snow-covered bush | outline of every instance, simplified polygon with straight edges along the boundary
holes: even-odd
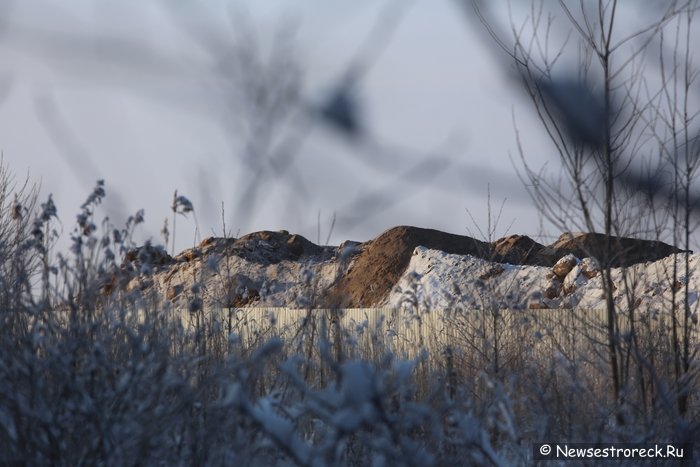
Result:
[[[502,463],[524,452],[514,445],[513,431],[500,426],[499,417],[510,417],[507,400],[503,401],[504,412],[478,412],[470,402],[448,395],[443,376],[417,371],[422,361],[401,361],[387,351],[368,360],[357,342],[344,337],[343,346],[357,346],[339,353],[326,319],[309,319],[296,341],[283,342],[271,332],[260,334],[256,342],[245,341],[200,309],[193,310],[189,322],[133,284],[154,264],[147,264],[155,257],[133,249],[131,234],[144,215],[139,212],[122,230],[94,221],[96,209],[105,195],[103,182],[99,182],[78,214],[69,255],[53,254],[57,211],[50,198],[37,212],[31,206],[32,197],[2,204],[3,266],[0,324],[0,464],[53,465],[290,465],[430,465],[471,460],[475,463]]]
[[[35,211],[30,198],[0,199],[0,266],[0,464],[38,465],[527,465],[531,463],[532,443],[540,441],[691,441],[697,432],[698,401],[696,377],[685,381],[689,415],[684,418],[676,412],[668,324],[659,317],[638,324],[635,343],[625,343],[630,362],[646,362],[645,373],[637,375],[631,365],[622,421],[611,416],[618,401],[610,401],[606,383],[609,374],[595,321],[580,320],[576,313],[545,316],[518,306],[510,310],[484,309],[477,314],[457,305],[442,317],[434,310],[421,310],[420,289],[413,290],[413,306],[405,300],[403,314],[387,316],[388,322],[367,320],[341,326],[340,310],[318,313],[310,309],[302,319],[281,329],[277,315],[264,316],[253,333],[247,325],[248,317],[219,316],[199,306],[187,312],[186,319],[139,285],[164,256],[158,248],[134,250],[129,238],[144,215],[136,214],[122,230],[93,221],[97,206],[106,193],[100,182],[79,213],[69,256],[52,255],[57,211],[50,198]],[[397,355],[390,331],[401,320],[419,327],[413,355]],[[441,334],[423,331],[426,323],[443,322]],[[191,289],[195,298],[199,287],[195,276]]]

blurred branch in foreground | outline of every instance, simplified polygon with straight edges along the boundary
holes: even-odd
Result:
[[[687,41],[699,34],[692,27],[692,17],[698,7],[697,2],[674,1],[662,4],[646,3],[643,18],[649,22],[632,31],[621,25],[615,29],[617,34],[614,38],[607,31],[596,31],[609,41],[608,53],[620,56],[616,70],[609,78],[622,82],[632,74],[640,74],[639,66],[645,66],[646,91],[618,87],[605,96],[602,74],[589,72],[590,61],[605,60],[605,49],[598,48],[594,35],[596,25],[589,19],[598,13],[585,2],[559,2],[559,14],[541,2],[533,2],[528,12],[528,19],[516,25],[514,9],[523,5],[510,6],[509,10],[511,26],[503,26],[498,4],[479,0],[457,0],[469,21],[478,22],[485,33],[485,47],[501,63],[505,74],[539,106],[540,118],[545,118],[553,126],[549,128],[560,147],[570,144],[573,152],[587,152],[584,163],[595,162],[596,155],[604,151],[608,135],[607,121],[613,122],[621,128],[625,115],[647,113],[649,107],[639,107],[636,102],[643,92],[651,93],[647,100],[657,106],[665,92],[651,91],[649,84],[666,83],[678,72],[664,70],[663,56],[673,56],[674,66],[680,66],[677,53],[668,49],[664,37],[666,29],[687,30]],[[663,164],[651,171],[642,169],[643,163],[633,163],[641,149],[635,146],[635,153],[626,155],[626,163],[619,158],[612,160],[616,182],[646,196],[656,196],[669,202],[680,197],[664,174],[674,172],[674,168],[698,158],[700,128],[692,117],[687,124],[688,139],[670,150],[670,157],[662,157]],[[586,44],[580,50],[586,65],[583,69],[563,63],[563,56],[574,53],[572,34]],[[697,73],[688,68],[687,84],[682,91],[688,93],[688,102],[697,104],[699,98],[698,87],[694,84]],[[659,130],[644,116],[645,121],[640,123],[638,132]],[[557,28],[557,21],[562,15],[571,23],[571,29],[563,31]],[[604,2],[605,15],[614,15],[618,2]],[[692,210],[699,212],[698,195],[693,195]],[[633,146],[616,141],[621,153]],[[678,19],[686,14],[686,24],[671,22]],[[653,52],[657,46],[661,62]],[[638,6],[625,5],[633,9]],[[676,38],[676,51],[679,45]]]

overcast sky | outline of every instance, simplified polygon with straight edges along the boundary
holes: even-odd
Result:
[[[226,226],[233,234],[265,229],[297,231],[314,241],[326,240],[334,212],[337,219],[329,242],[336,244],[346,239],[366,240],[395,225],[407,224],[478,236],[467,209],[486,234],[488,185],[494,216],[505,199],[497,236],[509,233],[540,234],[539,218],[515,172],[508,153],[515,155],[514,113],[535,167],[553,159],[527,102],[508,82],[503,66],[475,21],[468,20],[453,1],[418,0],[401,9],[386,1],[269,0],[252,2],[208,1],[184,8],[187,2],[74,0],[69,2],[5,2],[0,40],[0,143],[6,162],[18,176],[41,181],[43,197],[53,192],[65,231],[69,230],[79,207],[98,178],[106,179],[107,201],[102,212],[118,223],[141,207],[147,212],[143,235],[159,241],[164,218],[171,218],[170,204],[175,189],[194,203],[202,238],[222,231],[221,207],[224,203]],[[270,50],[284,50],[280,54],[302,69],[300,107],[284,122],[271,126],[250,123],[249,100],[241,97],[241,82],[263,80],[252,70],[238,70],[241,54],[254,61],[270,54]],[[314,117],[313,109],[339,86],[346,71],[366,57],[369,62],[357,83],[356,93],[361,112],[362,138],[348,138]],[[285,165],[255,159],[246,143],[261,131],[271,131],[271,140],[292,147]],[[194,218],[177,218],[178,249],[191,245],[194,239]],[[289,77],[278,69],[267,77],[271,87]]]

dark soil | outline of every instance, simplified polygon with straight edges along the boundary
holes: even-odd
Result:
[[[612,255],[609,261],[609,267],[625,267],[640,263],[658,260],[675,253],[680,253],[684,251],[659,241],[653,241],[622,237],[610,237]],[[597,258],[604,267],[603,261],[607,247],[605,234],[587,233],[575,236],[564,234],[549,247],[564,255],[570,253],[578,258],[593,257]]]

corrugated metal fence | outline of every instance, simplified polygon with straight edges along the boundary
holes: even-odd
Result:
[[[183,315],[188,326],[207,325],[230,335],[247,347],[252,347],[273,336],[280,337],[286,344],[301,346],[325,339],[337,354],[347,357],[379,358],[388,351],[401,358],[413,358],[427,351],[431,358],[438,358],[446,352],[468,352],[485,360],[519,358],[544,352],[550,356],[558,353],[567,356],[604,352],[608,342],[607,314],[605,309],[476,310],[436,311],[421,313],[403,309],[382,308],[343,309],[236,308],[232,309],[205,310],[200,316],[187,314]],[[638,311],[632,317],[620,313],[616,318],[615,338],[623,344],[633,335],[655,340],[670,339],[673,322],[671,313],[646,313]],[[698,326],[690,326],[692,342],[698,342]],[[682,321],[679,316],[676,325],[679,332]]]

